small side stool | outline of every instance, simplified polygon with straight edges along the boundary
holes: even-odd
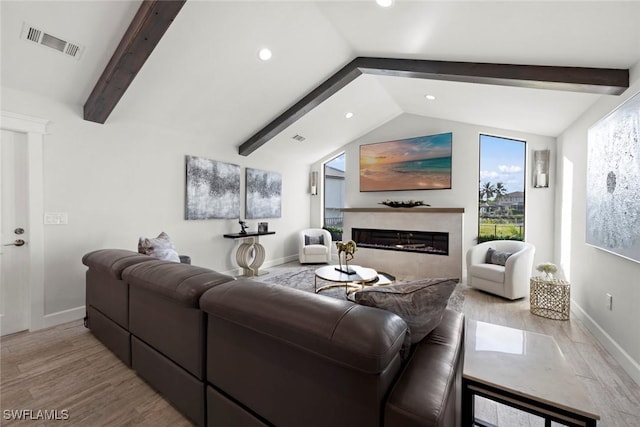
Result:
[[[534,314],[543,317],[556,320],[569,320],[570,316],[570,284],[564,280],[556,279],[549,279],[537,276],[530,279],[530,311]]]

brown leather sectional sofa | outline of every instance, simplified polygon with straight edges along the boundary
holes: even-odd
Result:
[[[126,250],[106,249],[85,254],[82,262],[89,267],[86,275],[87,325],[97,338],[197,425],[218,426],[359,426],[366,427],[459,426],[460,382],[464,323],[462,314],[447,310],[440,325],[414,348],[408,360],[403,361],[399,353],[407,327],[400,317],[386,311],[280,286],[247,279],[238,280],[205,268],[162,261]]]

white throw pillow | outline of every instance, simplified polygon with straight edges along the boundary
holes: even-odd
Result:
[[[140,237],[138,244],[138,252],[144,254],[166,261],[180,262],[179,256],[175,249],[174,245],[169,236],[165,232],[161,232],[157,238],[148,238]]]

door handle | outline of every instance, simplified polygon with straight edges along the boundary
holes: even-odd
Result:
[[[25,245],[26,242],[22,239],[17,239],[12,243],[2,245],[5,246],[21,246]]]

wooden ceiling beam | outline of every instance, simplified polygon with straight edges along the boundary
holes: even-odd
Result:
[[[629,70],[622,69],[521,65],[486,63],[478,63],[399,59],[359,57],[354,61],[363,74],[382,75],[411,78],[417,78],[509,86],[579,92],[587,93],[620,95],[629,85]]]
[[[288,127],[314,108],[329,98],[362,74],[358,67],[354,66],[352,61],[317,87],[291,107],[255,134],[241,145],[239,149],[239,154],[247,156]]]
[[[103,124],[107,119],[123,95],[183,6],[186,0],[144,0],[140,7],[89,97],[84,106],[84,119]]]
[[[486,84],[590,93],[619,95],[629,87],[629,69],[619,69],[522,65],[439,61],[404,59],[359,57],[352,61],[239,146],[239,155],[247,156],[267,142],[311,110],[361,75],[365,74]]]

